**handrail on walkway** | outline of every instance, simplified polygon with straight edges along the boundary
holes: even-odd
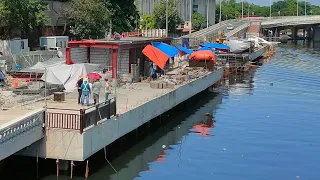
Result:
[[[83,108],[78,110],[74,109],[51,108],[46,108],[49,110],[57,110],[61,112],[47,112],[47,117],[45,121],[45,124],[47,128],[67,129],[72,130],[79,130],[82,134],[84,130],[85,129],[93,125],[97,125],[98,122],[102,120],[110,119],[112,117],[116,115],[116,98],[111,98],[108,103],[101,103],[87,108]]]

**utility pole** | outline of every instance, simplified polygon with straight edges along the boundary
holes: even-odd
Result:
[[[220,5],[219,9],[220,8],[219,20],[219,24],[221,22],[222,10],[221,4],[221,0],[219,2],[219,7]]]
[[[305,0],[305,16],[307,16],[307,0]]]
[[[190,28],[189,33],[191,37],[192,27],[192,0],[189,1],[190,5]]]
[[[297,0],[297,16],[299,16],[299,0]]]
[[[243,20],[244,10],[244,0],[242,0],[242,18]]]
[[[272,16],[272,0],[270,0],[270,19]]]
[[[166,0],[166,37],[168,37],[168,0]]]
[[[209,0],[207,0],[207,29],[209,26]]]

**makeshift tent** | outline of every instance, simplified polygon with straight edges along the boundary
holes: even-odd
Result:
[[[48,68],[57,66],[65,64],[65,57],[63,56],[61,57],[55,57],[43,62],[39,62],[32,66],[27,68],[25,68],[19,71],[20,72],[28,72],[43,73],[45,72],[45,68]]]
[[[169,58],[169,56],[161,51],[157,48],[154,47],[150,45],[148,45],[143,49],[142,53],[146,56],[159,67],[162,69],[164,69],[164,67]]]
[[[157,48],[168,56],[170,57],[174,57],[174,56],[178,55],[179,52],[177,48],[174,47],[164,43],[160,42],[152,42],[152,45]]]
[[[46,82],[51,84],[55,84],[64,85],[65,89],[65,90],[69,92],[74,90],[76,84],[79,79],[80,76],[87,76],[87,74],[96,70],[99,66],[98,64],[91,64],[85,63],[83,64],[79,64],[67,65],[65,64],[59,65],[52,67],[47,68],[46,73],[44,73],[41,79]]]
[[[230,52],[235,53],[240,53],[245,51],[249,49],[250,47],[250,42],[246,41],[234,40],[230,40],[226,42],[227,44],[230,48]]]
[[[215,61],[215,54],[210,50],[201,50],[199,51],[195,51],[195,52],[191,54],[190,59],[193,60],[199,60],[197,61],[206,60],[210,60]]]
[[[181,46],[176,46],[176,48],[180,51],[180,55],[191,54],[193,53],[193,50],[188,49]]]
[[[231,48],[228,46],[223,44],[213,43],[206,43],[202,44],[199,46],[213,48],[220,49],[224,49],[228,50]]]

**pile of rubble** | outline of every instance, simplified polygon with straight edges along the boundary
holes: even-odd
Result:
[[[150,82],[150,87],[156,89],[160,89],[173,88],[177,85],[179,85],[183,83],[183,82],[187,82],[193,79],[196,79],[203,76],[209,72],[205,69],[201,67],[183,67],[167,73],[165,74],[167,75],[163,75],[156,80]]]

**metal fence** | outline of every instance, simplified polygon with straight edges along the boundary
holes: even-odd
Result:
[[[116,99],[109,99],[109,103],[102,103],[86,108],[78,110],[72,109],[48,108],[47,116],[46,121],[46,127],[51,128],[78,130],[79,130],[81,134],[85,129],[93,125],[97,125],[98,122],[102,120],[110,119],[112,117],[116,115]]]

